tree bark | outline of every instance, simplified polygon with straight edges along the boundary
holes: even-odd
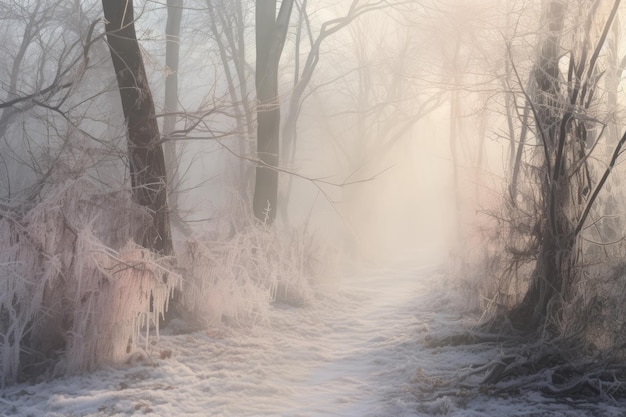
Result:
[[[559,126],[564,115],[555,107],[559,94],[559,69],[560,41],[565,15],[566,5],[559,1],[552,0],[548,2],[544,20],[549,32],[542,45],[534,73],[538,93],[533,97],[538,135],[541,139],[543,152],[545,156],[541,172],[542,200],[541,243],[535,268],[531,278],[531,283],[521,303],[510,312],[511,323],[517,328],[523,330],[538,330],[544,326],[548,317],[558,312],[559,298],[564,287],[564,279],[568,279],[573,261],[575,239],[571,238],[571,229],[566,215],[569,204],[569,194],[570,186],[565,164],[557,150],[560,141]]]
[[[593,47],[588,41],[579,43],[579,50],[571,50],[569,54],[569,68],[566,74],[561,72],[558,59],[564,55],[560,45],[568,2],[556,0],[548,0],[544,21],[548,29],[534,73],[538,93],[529,100],[535,117],[537,133],[541,142],[544,159],[540,172],[542,197],[539,239],[540,245],[535,269],[528,289],[521,303],[512,310],[509,317],[513,325],[523,330],[538,331],[556,329],[563,311],[563,303],[571,297],[578,275],[579,266],[578,248],[579,236],[600,189],[602,188],[626,141],[626,136],[618,143],[608,168],[590,196],[589,192],[594,186],[588,163],[590,153],[589,128],[595,126],[588,121],[596,118],[592,104],[596,95],[598,71],[597,63],[611,27],[616,18],[620,0],[615,0],[601,35]],[[600,3],[595,3],[580,34],[586,40],[590,38],[593,19]]]
[[[256,0],[256,65],[257,119],[257,155],[260,161],[256,171],[256,179],[253,202],[253,211],[256,218],[269,224],[273,223],[276,217],[278,194],[278,173],[275,169],[279,163],[280,105],[278,95],[278,67],[286,36],[289,21],[294,0],[283,0],[277,18],[276,14],[276,0]]]
[[[181,24],[184,4],[182,0],[167,0],[166,43],[166,70],[164,104],[165,117],[163,123],[164,153],[168,182],[168,200],[171,216],[171,224],[186,235],[192,233],[180,215],[179,196],[182,180],[180,173],[180,160],[182,152],[182,146],[172,139],[171,135],[176,129],[178,105],[178,85],[179,55],[181,40]]]
[[[170,227],[167,193],[167,179],[164,156],[153,101],[136,35],[134,23],[134,10],[132,0],[102,0],[103,8],[106,21],[106,33],[117,80],[128,133],[128,147],[130,174],[133,196],[137,203],[149,210],[152,217],[152,224],[137,239],[147,248],[165,255],[171,255],[173,251]]]

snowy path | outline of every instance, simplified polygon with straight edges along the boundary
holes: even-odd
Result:
[[[457,396],[420,403],[411,390],[430,376],[451,376],[460,368],[488,360],[494,350],[479,346],[424,349],[423,338],[432,330],[459,329],[467,321],[455,309],[451,298],[429,291],[430,287],[441,288],[443,273],[434,267],[410,268],[405,266],[347,278],[309,307],[300,308],[278,305],[271,309],[269,322],[243,328],[233,328],[175,336],[164,336],[154,352],[154,361],[120,369],[106,369],[90,374],[0,390],[0,416],[129,416],[134,415],[171,416],[301,416],[388,417],[441,415],[456,416],[622,416],[620,407],[596,406],[584,409],[550,402],[531,394],[516,399],[483,397],[464,400]],[[158,359],[160,350],[172,349],[172,358]]]
[[[172,359],[155,359],[155,366],[141,365],[123,369],[107,369],[85,376],[63,378],[30,386],[13,387],[5,390],[0,398],[0,415],[65,416],[151,414],[165,416],[341,416],[398,415],[399,410],[406,409],[404,400],[414,401],[414,396],[406,391],[410,377],[405,365],[407,358],[417,354],[416,333],[426,329],[418,326],[414,313],[415,299],[424,291],[420,277],[432,273],[432,267],[419,272],[391,271],[346,279],[309,307],[300,308],[278,305],[272,308],[269,323],[247,327],[163,337],[157,348],[173,350]]]

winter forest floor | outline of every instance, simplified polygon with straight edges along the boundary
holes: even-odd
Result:
[[[0,416],[126,416],[137,415],[170,416],[440,416],[622,416],[626,413],[623,403],[584,403],[546,398],[538,392],[526,391],[514,396],[470,395],[458,388],[434,397],[429,391],[441,381],[453,377],[461,369],[486,363],[501,352],[495,344],[429,348],[424,343],[430,336],[462,332],[478,319],[461,311],[462,298],[446,289],[445,268],[431,265],[419,266],[404,262],[393,267],[362,272],[323,285],[313,305],[299,307],[277,304],[273,306],[269,318],[260,322],[234,325],[183,335],[162,335],[159,343],[149,348],[149,356],[127,367],[105,369],[89,374],[9,387],[0,391]]]

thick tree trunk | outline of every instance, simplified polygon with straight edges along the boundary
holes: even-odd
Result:
[[[564,54],[560,46],[568,3],[564,0],[546,0],[543,21],[548,30],[544,38],[534,73],[537,88],[529,99],[534,114],[537,135],[541,145],[543,163],[539,171],[542,197],[537,237],[540,243],[535,269],[528,289],[521,303],[512,310],[509,317],[514,326],[527,331],[556,330],[561,319],[564,303],[570,299],[579,275],[579,237],[589,213],[620,153],[626,137],[618,143],[608,167],[599,182],[594,184],[588,163],[591,150],[590,131],[596,125],[589,120],[596,119],[594,100],[597,88],[598,60],[612,24],[617,16],[620,0],[615,0],[602,32],[593,47],[590,42],[595,15],[600,3],[593,3],[584,25],[577,25],[572,33],[579,35],[585,42],[575,42],[577,47]],[[569,59],[569,67],[566,73],[559,65],[559,60],[565,56]]]
[[[572,267],[575,263],[575,239],[572,234],[571,220],[567,217],[570,213],[571,202],[570,197],[572,185],[567,174],[567,158],[561,150],[566,145],[567,135],[559,128],[569,122],[566,114],[562,114],[555,104],[559,99],[559,70],[560,41],[565,15],[566,4],[557,0],[548,1],[544,19],[549,32],[543,43],[534,74],[538,92],[533,99],[536,110],[535,118],[538,134],[541,138],[544,160],[540,178],[542,190],[541,225],[541,243],[534,272],[531,277],[531,283],[521,303],[512,310],[510,317],[512,325],[520,330],[534,331],[545,327],[548,319],[558,317],[562,300],[572,280]]]
[[[253,211],[256,218],[270,224],[275,220],[277,208],[278,192],[278,173],[276,169],[279,163],[280,104],[278,97],[278,67],[284,44],[289,20],[294,0],[283,0],[277,19],[276,16],[276,0],[256,0],[256,68],[257,114],[257,153],[260,163],[256,171],[256,179],[253,203]]]
[[[106,24],[107,38],[116,75],[128,131],[128,147],[131,182],[135,200],[150,211],[152,218],[152,224],[138,239],[145,247],[168,256],[173,252],[168,209],[165,162],[153,101],[136,35],[134,24],[134,13],[132,0],[102,0]]]
[[[561,191],[555,198],[556,210],[551,210],[549,204],[545,205],[546,217],[542,226],[543,233],[542,240],[535,267],[531,279],[530,285],[521,303],[512,310],[510,314],[511,323],[516,329],[526,331],[534,331],[548,327],[560,318],[562,303],[568,297],[574,278],[574,268],[577,262],[576,241],[571,222],[566,216],[570,200],[568,190],[567,176],[563,176],[563,180],[558,184]]]

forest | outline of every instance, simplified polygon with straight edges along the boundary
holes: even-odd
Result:
[[[348,347],[362,332],[385,364],[403,376],[402,412],[385,407],[372,415],[469,415],[502,415],[503,408],[481,409],[490,400],[537,394],[550,406],[567,404],[561,415],[580,415],[582,404],[601,404],[588,415],[611,415],[609,407],[626,402],[626,229],[624,189],[626,12],[620,0],[63,0],[0,0],[0,360],[0,408],[0,415],[39,415],[22,388],[122,369],[125,377],[148,365],[165,367],[172,355],[183,359],[188,338],[202,339],[193,352],[208,348],[214,369],[222,366],[215,352],[250,337],[260,346],[247,354],[251,359],[272,339],[297,346],[356,356]],[[97,410],[60,409],[56,415],[130,415],[137,410],[177,416],[140,400],[125,411],[96,399]],[[329,415],[322,411],[298,413],[250,408],[197,415]],[[445,352],[455,368],[418,362]],[[382,343],[397,337],[411,338],[413,345]],[[394,335],[385,331],[406,322],[408,327]],[[326,333],[312,323],[348,331]],[[340,415],[370,415],[354,407]],[[385,303],[388,320],[373,311]],[[387,397],[397,389],[389,376]]]

